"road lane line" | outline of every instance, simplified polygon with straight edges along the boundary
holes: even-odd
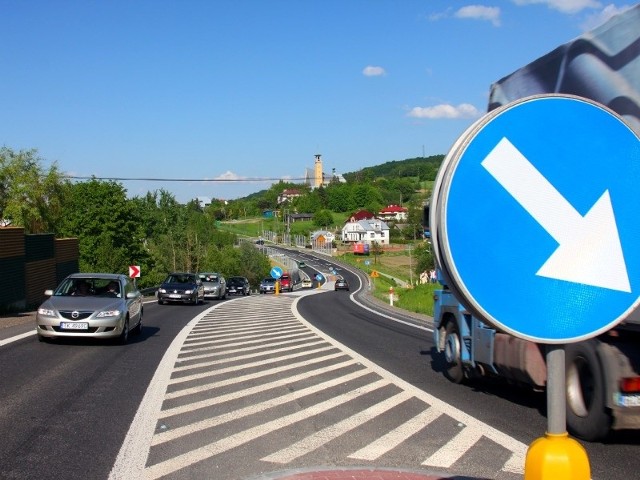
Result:
[[[239,409],[187,425],[175,428],[158,433],[154,436],[152,446],[160,444],[196,432],[273,408],[304,397],[313,394],[322,392],[327,389],[350,381],[371,374],[368,370],[362,369],[343,376],[331,379],[315,385]],[[207,400],[208,406],[242,398],[263,391],[261,386],[254,389],[248,389]],[[294,376],[264,385],[270,389],[289,384],[293,381]],[[180,413],[193,410],[184,408],[179,406]],[[301,374],[299,380],[308,378],[305,374]],[[163,411],[163,418],[168,418],[167,411]],[[327,373],[323,368],[318,374]],[[172,415],[177,414],[172,411]]]
[[[147,467],[145,471],[145,479],[156,479],[217,455],[254,440],[259,437],[268,434],[312,417],[342,405],[347,402],[389,385],[387,380],[382,379],[366,385],[293,413],[239,432],[172,458]]]
[[[297,344],[294,346],[289,345],[280,348],[249,353],[232,357],[226,357],[216,360],[202,361],[188,365],[185,365],[174,368],[174,372],[184,371],[211,366],[251,359],[258,357],[262,357],[266,355],[279,354],[289,352],[293,350],[306,348],[322,344],[326,345],[325,341],[320,339],[302,344]],[[215,356],[222,356],[227,352],[219,352],[221,353]],[[275,357],[268,360],[272,360],[277,361],[279,357]],[[313,350],[306,350],[302,353],[308,353]],[[244,364],[250,367],[254,364]]]
[[[387,433],[368,445],[350,455],[349,458],[372,461],[376,459],[395,448],[412,436],[425,428],[435,420],[441,417],[443,414],[433,408],[427,408],[427,409]]]
[[[175,407],[167,408],[162,410],[159,418],[163,419],[195,410],[208,407],[225,402],[231,399],[240,398],[264,391],[293,383],[302,380],[307,380],[319,375],[321,375],[345,368],[354,365],[355,361],[347,361],[324,367],[320,367],[313,370],[308,370],[296,375],[248,388],[229,394],[221,395],[195,402]],[[365,373],[371,373],[366,370]],[[239,384],[244,382],[235,382]]]
[[[459,433],[442,447],[423,462],[422,465],[446,468],[450,468],[464,454],[477,443],[479,439],[483,437],[482,431],[474,426],[465,426]]]
[[[227,386],[263,377],[264,376],[282,372],[323,362],[341,357],[347,357],[341,352],[331,355],[315,358],[307,361],[299,362],[278,367],[263,371],[205,384],[194,387],[181,390],[177,390],[172,392],[167,392],[166,397],[168,399],[178,398],[196,393],[201,393],[222,386]]]
[[[301,357],[307,356],[318,353],[326,352],[335,349],[334,345],[329,345],[296,353],[296,354],[285,355],[260,361],[218,369],[211,371],[195,374],[172,378],[169,384],[173,385],[195,380],[217,376],[221,374],[239,371],[257,367],[263,367],[272,364]],[[223,361],[211,362],[214,364],[219,364],[228,363],[233,360],[227,359]]]
[[[217,357],[232,354],[247,352],[253,352],[258,348],[264,349],[279,346],[306,345],[318,339],[315,335],[308,333],[305,338],[296,338],[275,342],[267,342],[263,341],[259,342],[252,342],[251,345],[247,345],[243,344],[241,348],[228,349],[223,350],[218,347],[207,353],[201,353],[196,355],[186,356],[181,356],[177,359],[177,363],[186,362],[196,360]]]
[[[158,366],[133,420],[110,473],[109,480],[130,480],[136,478],[144,478],[145,466],[154,432],[158,414],[161,409],[170,376],[178,353],[191,329],[202,318],[220,305],[216,305],[203,312],[188,323],[177,335],[165,353]]]
[[[405,391],[401,391],[393,396],[377,403],[349,417],[324,428],[293,444],[281,450],[262,458],[260,460],[276,463],[288,463],[323,446],[330,441],[335,439],[342,435],[351,431],[366,422],[398,406],[414,396],[410,393]]]

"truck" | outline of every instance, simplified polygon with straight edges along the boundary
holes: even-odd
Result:
[[[596,101],[617,113],[640,137],[640,4],[611,18],[597,28],[554,50],[491,85],[488,111],[532,95],[559,93],[574,95]],[[640,312],[638,308],[610,330],[593,338],[565,345],[566,391],[566,419],[568,433],[587,441],[603,440],[614,430],[640,429]],[[445,366],[444,375],[454,383],[463,383],[471,379],[489,376],[499,377],[511,383],[542,391],[546,387],[547,372],[544,345],[514,336],[484,322],[469,311],[447,284],[446,276],[438,275],[442,288],[434,292],[434,332],[435,355],[440,357]]]

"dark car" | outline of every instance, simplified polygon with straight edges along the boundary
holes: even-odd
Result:
[[[335,285],[334,287],[335,291],[342,289],[343,290],[349,291],[349,286],[347,282],[344,278],[340,277],[335,281]]]
[[[226,281],[225,277],[222,274],[213,272],[202,272],[197,275],[204,286],[205,298],[225,299],[227,294]]]
[[[103,273],[76,273],[65,278],[55,290],[45,290],[45,294],[48,298],[41,304],[36,313],[36,333],[40,341],[62,337],[91,337],[99,339],[115,339],[122,343],[127,343],[130,333],[139,334],[142,330],[143,302],[142,295],[133,282],[126,275]]]
[[[228,295],[250,295],[251,291],[250,283],[247,278],[238,276],[236,276],[227,278],[226,289]]]
[[[273,278],[267,277],[262,280],[259,287],[259,290],[261,294],[265,294],[271,292],[275,293],[275,288],[276,280]]]
[[[157,294],[158,304],[163,304],[167,302],[191,303],[196,305],[204,301],[205,294],[203,285],[199,278],[196,274],[176,272],[169,274],[158,289]]]

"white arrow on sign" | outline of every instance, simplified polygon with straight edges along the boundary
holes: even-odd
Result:
[[[609,193],[606,190],[588,212],[583,217],[527,159],[508,139],[503,138],[486,157],[481,164],[538,223],[558,242],[559,246],[537,272],[540,276],[627,292],[631,291],[630,284]]]

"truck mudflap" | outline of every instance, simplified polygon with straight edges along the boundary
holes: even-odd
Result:
[[[543,388],[546,384],[546,366],[544,354],[538,344],[503,333],[496,333],[494,340],[494,367],[506,378],[519,383],[529,384],[537,388]]]

